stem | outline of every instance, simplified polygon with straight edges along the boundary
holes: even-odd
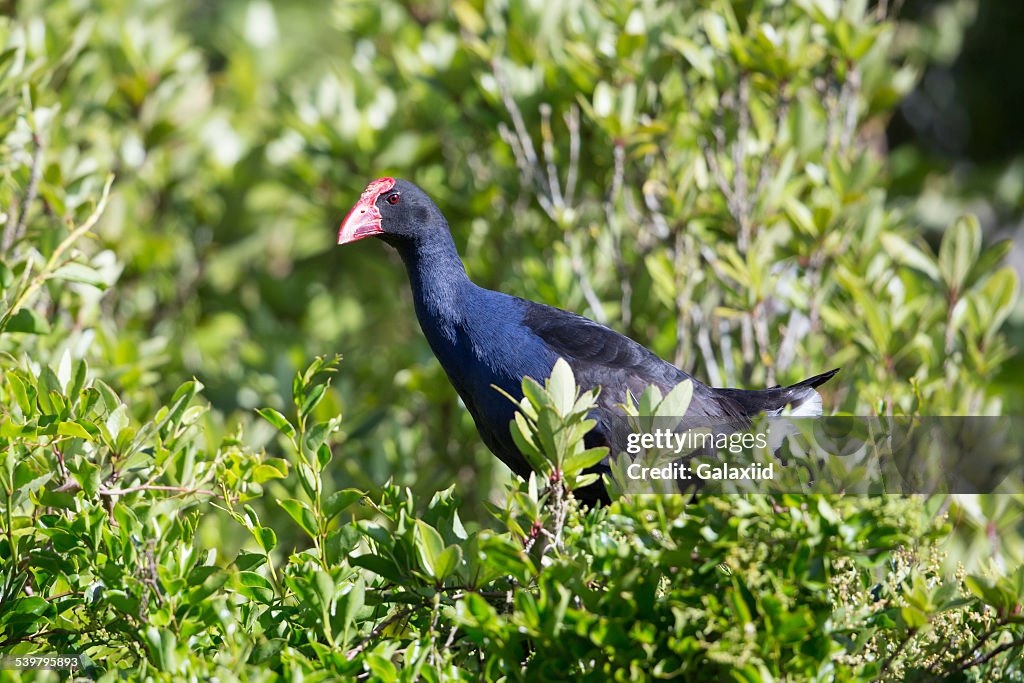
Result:
[[[4,233],[2,251],[6,254],[22,236],[26,225],[29,208],[36,197],[40,175],[40,169],[42,153],[42,145],[38,134],[32,133],[32,140],[34,147],[31,163],[29,183],[24,196],[21,202],[17,221],[8,225],[8,229]]]
[[[0,333],[4,330],[13,316],[18,312],[30,296],[50,278],[58,267],[58,262],[65,251],[76,241],[95,226],[105,209],[114,177],[111,173],[107,178],[99,200],[92,214],[79,226],[73,229],[53,252],[43,268],[20,293],[12,307],[0,319]],[[28,274],[30,266],[26,266],[26,275]]]
[[[12,509],[13,489],[9,489],[5,487],[4,490],[6,501],[5,509],[6,515],[6,527],[5,529],[8,540],[11,556],[12,564],[17,564],[18,560],[17,553],[17,547],[13,535]]]
[[[968,662],[959,671],[963,671],[986,663],[1007,650],[1024,645],[1024,637],[1022,637],[1004,644],[998,647],[986,654],[978,657]]]
[[[394,614],[368,634],[358,645],[346,654],[346,658],[350,661],[366,648],[372,640],[378,637],[390,626],[394,623],[408,616],[414,611],[415,607],[410,607]]]
[[[893,652],[885,660],[879,672],[879,678],[881,678],[882,674],[885,674],[898,655],[899,656],[916,633],[916,629],[909,629],[907,633]]]
[[[959,670],[963,670],[962,668],[987,641],[996,633],[1008,623],[1002,619],[998,619],[994,625],[982,634],[968,651],[957,659],[955,665]]]
[[[143,484],[126,488],[116,489],[101,488],[97,491],[102,495],[115,497],[143,491],[159,491],[174,492],[182,494],[199,494],[217,497],[221,497],[221,495],[214,491],[205,489],[160,485]]]

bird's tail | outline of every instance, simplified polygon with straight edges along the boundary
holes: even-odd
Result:
[[[822,399],[816,388],[832,378],[840,370],[838,368],[819,374],[787,387],[774,387],[762,390],[715,389],[716,392],[737,402],[743,409],[745,414],[753,416],[763,412],[769,416],[781,414],[788,406],[791,410],[790,415],[797,416],[817,416],[822,414]]]

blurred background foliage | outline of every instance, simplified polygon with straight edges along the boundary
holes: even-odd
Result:
[[[1012,113],[1021,88],[998,47],[1013,39],[1022,14],[1010,4],[964,0],[900,3],[831,0],[658,3],[604,0],[456,2],[43,0],[14,3],[4,24],[3,85],[5,248],[50,252],[61,219],[82,221],[110,171],[117,178],[94,238],[80,248],[89,269],[71,289],[45,288],[24,325],[41,334],[0,336],[3,351],[55,367],[66,350],[119,392],[137,420],[145,420],[191,375],[202,381],[213,409],[203,418],[208,442],[216,445],[242,425],[249,445],[279,449],[273,431],[253,417],[257,406],[286,406],[293,374],[317,354],[340,352],[345,360],[319,415],[345,415],[329,477],[332,487],[376,488],[390,477],[420,493],[455,483],[471,519],[510,475],[486,450],[417,329],[401,264],[383,245],[366,242],[340,250],[333,245],[337,224],[370,179],[393,174],[421,184],[444,210],[476,283],[587,314],[631,336],[712,384],[754,387],[787,382],[839,365],[844,371],[827,389],[826,406],[853,414],[988,414],[1021,411],[1023,365],[1012,357],[1023,326],[1017,297],[1020,257],[999,240],[1018,232],[1024,188],[1024,153]],[[988,529],[984,500],[962,514]],[[992,502],[1013,523],[1015,506]],[[270,482],[274,495],[295,483]]]

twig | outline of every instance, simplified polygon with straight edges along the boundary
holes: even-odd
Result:
[[[40,631],[34,634],[14,637],[13,636],[0,641],[0,648],[19,643],[29,641],[34,641],[40,638],[48,637],[54,635],[81,635],[81,633],[65,629],[55,629]]]
[[[455,635],[458,630],[458,625],[453,625],[445,642],[444,647],[446,649],[450,648],[455,639]]]
[[[717,153],[705,139],[701,139],[698,143],[705,159],[706,163],[714,178],[720,192],[722,193],[731,212],[735,201],[731,188],[717,159]],[[720,135],[720,127],[716,124],[713,133],[717,139]]]
[[[160,485],[138,485],[126,488],[116,489],[101,488],[97,491],[102,495],[115,497],[145,491],[157,491],[174,492],[182,494],[199,494],[213,496],[221,499],[221,495],[211,490],[194,488]]]
[[[954,666],[959,670],[963,670],[962,668],[986,642],[1008,623],[1006,619],[998,618],[995,623],[980,636],[967,652],[962,655],[955,661]]]
[[[390,626],[400,620],[408,616],[415,610],[414,606],[398,612],[397,612],[371,631],[356,647],[347,652],[346,657],[350,662],[353,659],[367,647],[372,640],[378,637]]]
[[[614,172],[611,187],[608,192],[604,206],[607,220],[614,243],[612,253],[621,286],[621,310],[620,314],[622,325],[628,328],[631,322],[631,309],[632,287],[622,255],[622,234],[615,219],[615,201],[621,195],[624,184],[625,164],[625,147],[623,142],[617,141],[613,149],[613,164]]]
[[[596,321],[602,324],[607,323],[607,317],[602,303],[592,286],[586,273],[578,241],[567,229],[564,239],[570,251],[570,265],[586,301],[591,310]]]
[[[565,201],[570,207],[573,203],[579,168],[580,136],[579,107],[574,103],[565,115],[565,120],[569,134],[569,166],[567,173],[565,187]]]
[[[653,188],[653,182],[649,181],[642,186],[642,193],[645,205],[650,214],[658,235],[662,239],[666,238],[673,232],[669,225]]]
[[[1001,645],[985,655],[980,655],[976,658],[968,662],[959,670],[963,671],[986,663],[1002,653],[1015,647],[1024,646],[1024,637],[1023,637]]]
[[[729,321],[722,318],[719,322],[719,341],[721,348],[721,352],[724,376],[725,381],[724,385],[732,386],[736,384],[736,374],[732,350],[732,339]]]
[[[742,316],[740,322],[741,340],[741,350],[743,361],[742,374],[742,378],[745,383],[749,382],[755,363],[755,349],[753,315]]]
[[[885,674],[897,656],[902,653],[906,646],[916,633],[916,629],[911,628],[900,642],[895,650],[887,657],[879,671],[879,678],[881,678],[882,674]]]
[[[807,318],[801,315],[795,307],[790,313],[789,318],[785,325],[785,332],[779,348],[776,364],[780,371],[785,372],[789,367],[795,357],[797,340],[805,335],[808,330],[803,327],[807,324]]]
[[[778,164],[773,163],[769,163],[769,155],[762,155],[761,160],[759,174],[753,194],[755,203],[759,201],[763,190],[772,172],[777,170]],[[788,96],[782,95],[776,118],[776,127],[775,134],[777,138],[781,137],[784,128],[787,120],[791,103]]]
[[[710,341],[710,335],[706,325],[702,324],[703,312],[699,307],[697,311],[698,316],[695,320],[695,326],[697,330],[697,346],[700,351],[704,361],[705,370],[709,381],[712,386],[721,387],[727,384],[723,382],[718,366]]]
[[[505,126],[499,126],[499,133],[513,148],[524,184],[533,186],[539,191],[538,200],[545,211],[552,219],[556,220],[549,191],[542,179],[543,172],[532,139],[527,130],[520,110],[512,94],[502,69],[495,59],[492,63],[492,70],[502,102],[510,117],[514,128],[516,143],[512,142],[511,132]]]
[[[734,193],[737,203],[737,210],[735,216],[739,229],[738,249],[744,255],[751,246],[752,234],[752,227],[750,217],[751,212],[747,173],[745,164],[747,144],[750,130],[749,89],[749,79],[745,73],[741,73],[738,88],[738,100],[737,105],[738,123],[737,136],[732,146],[733,176]]]
[[[766,300],[760,300],[754,307],[750,315],[757,344],[760,348],[761,364],[765,366],[767,387],[775,384],[775,359],[771,352],[767,319],[765,312]]]
[[[565,208],[565,203],[561,190],[557,171],[554,160],[554,151],[553,132],[551,126],[551,106],[547,103],[542,103],[539,108],[541,116],[541,130],[542,150],[546,167],[546,173],[549,191],[552,202],[556,207]]]
[[[691,300],[693,282],[695,278],[689,277],[684,260],[686,255],[684,229],[680,223],[675,230],[673,271],[674,277],[674,302],[676,310],[676,346],[674,356],[674,364],[678,367],[682,367],[687,352],[687,332],[691,329],[689,307]]]
[[[839,103],[841,108],[845,107],[844,116],[844,123],[839,143],[841,152],[845,154],[851,145],[857,122],[857,96],[860,91],[860,75],[856,66],[851,63],[848,68],[847,77],[842,87]]]
[[[43,148],[39,134],[33,133],[31,137],[34,148],[31,162],[29,182],[19,208],[19,214],[16,222],[10,223],[4,233],[2,249],[6,254],[22,236],[26,225],[29,208],[36,198],[39,180],[41,175],[40,170]]]

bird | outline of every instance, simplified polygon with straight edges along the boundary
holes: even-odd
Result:
[[[762,413],[776,416],[788,407],[791,415],[821,415],[823,401],[815,389],[835,375],[838,368],[787,386],[756,390],[711,387],[663,359],[637,341],[576,313],[477,286],[468,276],[444,214],[423,190],[407,180],[383,177],[369,183],[340,225],[337,241],[340,246],[375,236],[395,249],[404,264],[411,287],[415,313],[428,344],[473,419],[482,440],[488,449],[520,477],[529,478],[532,469],[514,443],[509,426],[518,407],[508,397],[521,398],[524,376],[543,383],[560,357],[569,363],[580,390],[587,391],[600,387],[596,406],[588,416],[597,423],[586,437],[586,447],[607,446],[612,454],[625,452],[616,420],[621,424],[622,407],[630,397],[639,397],[650,384],[665,394],[680,383],[690,379],[693,390],[687,416],[745,420]],[[608,503],[608,493],[600,481],[573,493],[585,504]],[[609,472],[606,458],[594,471]]]

